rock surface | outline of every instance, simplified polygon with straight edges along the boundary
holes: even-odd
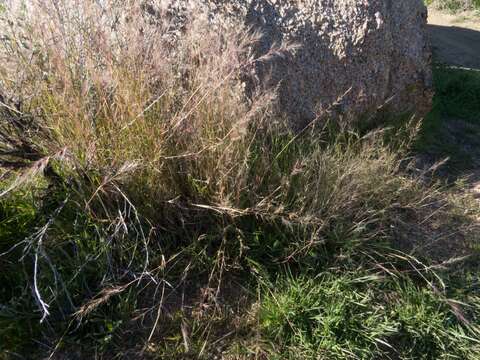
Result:
[[[272,64],[257,64],[255,71],[261,85],[278,89],[278,99],[281,111],[289,115],[300,126],[327,112],[349,123],[382,107],[391,112],[414,111],[422,116],[430,109],[432,95],[431,54],[428,44],[426,28],[427,10],[421,0],[195,0],[207,5],[212,19],[221,16],[239,18],[249,27],[261,32],[262,37],[255,50],[257,56],[263,56],[274,44],[287,43],[298,45],[289,56],[277,58]]]

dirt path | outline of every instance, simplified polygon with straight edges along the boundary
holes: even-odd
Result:
[[[480,16],[472,12],[464,13],[456,15],[452,15],[432,9],[429,9],[429,25],[428,29],[436,60],[446,64],[480,70]]]

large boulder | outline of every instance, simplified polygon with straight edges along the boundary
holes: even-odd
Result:
[[[423,115],[430,109],[432,95],[431,54],[428,44],[426,30],[427,10],[422,0],[195,0],[208,5],[211,17],[233,17],[262,34],[261,40],[255,47],[256,56],[262,56],[277,44],[297,44],[289,56],[280,57],[269,63],[257,62],[254,76],[261,81],[256,86],[270,87],[278,90],[279,109],[293,119],[295,124],[302,126],[318,116],[328,114],[348,122],[357,120],[380,109],[395,113],[412,112]]]

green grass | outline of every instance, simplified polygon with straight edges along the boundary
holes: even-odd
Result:
[[[417,143],[417,147],[420,152],[427,153],[438,160],[449,157],[450,159],[447,165],[451,173],[459,175],[475,169],[480,158],[480,72],[473,70],[467,70],[435,66],[434,71],[435,94],[432,112],[425,118]]]
[[[233,216],[208,211],[203,215],[192,209],[203,221],[156,230],[149,244],[149,270],[154,278],[170,284],[186,284],[186,309],[181,307],[181,295],[164,288],[168,304],[147,356],[154,358],[182,358],[203,353],[204,359],[216,353],[224,336],[233,333],[219,349],[234,358],[249,358],[246,354],[267,354],[272,358],[279,358],[314,359],[319,352],[330,358],[367,358],[393,351],[401,354],[403,359],[416,358],[412,354],[426,353],[424,359],[435,359],[438,354],[464,355],[464,347],[475,346],[471,329],[449,313],[442,295],[436,299],[426,278],[441,289],[432,272],[421,269],[406,276],[414,268],[396,249],[396,231],[419,231],[419,223],[453,222],[468,237],[469,219],[463,214],[455,214],[456,205],[447,201],[442,208],[423,212],[422,208],[435,199],[439,190],[398,175],[396,162],[382,142],[382,133],[361,138],[349,134],[337,135],[332,139],[310,135],[291,144],[294,137],[263,137],[259,144],[265,152],[265,139],[272,153],[270,182],[290,179],[282,202],[293,209],[297,204],[318,203],[314,208],[322,217],[300,220],[263,213]],[[116,234],[118,228],[83,209],[83,189],[49,181],[40,174],[26,185],[2,198],[2,252],[19,243],[15,250],[1,257],[4,264],[3,279],[8,285],[1,298],[2,350],[25,353],[33,346],[32,339],[42,339],[59,353],[76,351],[87,356],[92,353],[127,352],[138,354],[149,335],[153,318],[146,329],[132,318],[142,309],[156,310],[163,287],[134,277],[144,271],[145,251],[138,239],[138,222],[134,217],[123,220],[129,229]],[[38,285],[49,306],[48,328],[40,325],[41,313],[31,290],[36,244],[30,237],[53,218],[46,232],[42,249]],[[298,154],[303,154],[305,163],[322,181],[313,183],[307,172],[301,180],[291,176]],[[198,292],[214,290],[221,273],[227,279],[219,283],[221,294],[198,301]],[[263,168],[259,149],[255,149],[250,160],[253,177]],[[468,318],[476,322],[477,306],[461,292],[452,297],[474,309]],[[474,275],[468,281],[463,275],[458,277],[461,290],[476,281]],[[432,323],[431,315],[439,319],[432,330],[419,328]],[[446,335],[438,329],[447,322],[451,333]],[[188,329],[188,352],[184,345],[184,327]],[[182,205],[184,218],[195,220]],[[419,344],[412,349],[407,348],[412,338]],[[465,332],[466,339],[457,339],[457,332]],[[316,198],[308,196],[313,185]],[[151,226],[146,222],[140,225],[147,231]],[[419,306],[426,315],[418,314],[415,306]],[[424,237],[418,232],[416,242]],[[170,211],[181,211],[171,206]]]
[[[339,130],[328,121],[320,128],[316,123],[298,134],[273,115],[272,92],[255,94],[247,108],[240,80],[255,60],[249,52],[253,39],[240,24],[219,24],[221,32],[198,19],[177,42],[165,41],[166,24],[154,22],[141,6],[106,1],[109,12],[91,2],[72,7],[66,1],[36,8],[42,16],[6,12],[15,19],[1,28],[9,35],[2,38],[0,133],[1,186],[0,209],[0,358],[25,358],[268,359],[478,359],[479,287],[479,203],[461,186],[444,186],[441,180],[412,171],[411,154],[422,147],[439,157],[445,154],[440,142],[445,116],[462,113],[465,123],[475,125],[478,106],[477,77],[439,68],[434,76],[437,89],[434,114],[419,130],[416,120],[389,128]],[[277,49],[260,61],[279,55]],[[110,14],[119,14],[113,27]]]
[[[459,322],[443,294],[437,293],[430,289],[418,285],[409,278],[390,278],[372,273],[347,272],[335,273],[326,271],[317,276],[310,274],[295,278],[291,277],[281,278],[266,288],[266,294],[262,301],[259,317],[263,331],[273,344],[271,358],[312,359],[368,359],[393,357],[403,359],[447,359],[451,358],[476,359],[480,354],[480,343],[477,338],[479,329],[475,324],[470,334]],[[473,308],[478,319],[480,307]]]
[[[29,291],[22,286],[22,273],[18,271],[17,263],[8,261],[4,255],[0,261],[2,265],[2,271],[0,275],[0,280],[3,285],[0,291],[0,302],[2,306],[0,313],[0,326],[2,329],[2,342],[1,349],[4,350],[16,351],[18,347],[22,345],[25,336],[31,337],[39,328],[39,324],[31,320],[36,317],[32,315],[33,309],[29,301],[21,301],[21,297],[28,297]],[[2,201],[0,207],[0,217],[1,221],[0,228],[0,254],[9,250],[11,246],[21,239],[27,237],[35,228],[36,215],[35,206],[31,192],[23,192],[11,197],[9,201]],[[16,257],[20,257],[21,251],[16,250]]]

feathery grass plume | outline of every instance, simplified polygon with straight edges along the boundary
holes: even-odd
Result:
[[[286,268],[298,272],[373,270],[390,285],[402,276],[411,276],[421,288],[434,289],[446,299],[448,289],[433,265],[447,266],[449,258],[467,259],[479,224],[472,221],[480,213],[468,195],[460,196],[418,173],[408,158],[411,142],[419,128],[408,123],[403,129],[379,129],[360,135],[358,131],[342,129],[326,119],[316,119],[297,134],[274,112],[275,90],[261,89],[248,95],[243,81],[257,61],[266,62],[295,49],[295,45],[280,44],[256,60],[249,50],[259,35],[232,20],[212,22],[200,8],[178,14],[153,2],[119,1],[30,0],[25,7],[9,6],[1,16],[0,81],[0,161],[1,169],[0,226],[0,280],[8,291],[0,293],[0,334],[8,351],[27,352],[32,338],[46,345],[45,352],[52,358],[78,350],[81,355],[123,353],[132,357],[151,356],[181,358],[192,354],[211,358],[242,344],[246,333],[260,352],[276,333],[292,333],[279,314],[267,315],[276,309],[274,289],[258,296],[267,302],[256,304],[255,294]],[[349,330],[347,351],[383,355],[375,331],[363,336],[354,335],[363,326],[357,321]],[[300,319],[306,306],[316,305],[337,282],[330,276],[319,282],[327,287],[318,290],[300,276],[297,283],[300,297],[316,296],[299,304]],[[347,287],[338,293],[353,300],[344,309],[360,309],[371,294],[355,294],[354,277],[345,276]],[[468,314],[455,302],[453,323],[469,337],[476,310]],[[300,321],[301,329],[286,340],[320,329]],[[342,342],[331,335],[329,346],[339,353]],[[370,317],[366,309],[365,319],[389,318],[389,312]],[[306,354],[319,344],[316,340],[304,346]],[[422,263],[424,257],[440,264]],[[377,300],[373,311],[383,311]],[[406,320],[411,313],[407,299]],[[321,313],[308,309],[307,315]],[[397,289],[402,300],[408,297]]]

